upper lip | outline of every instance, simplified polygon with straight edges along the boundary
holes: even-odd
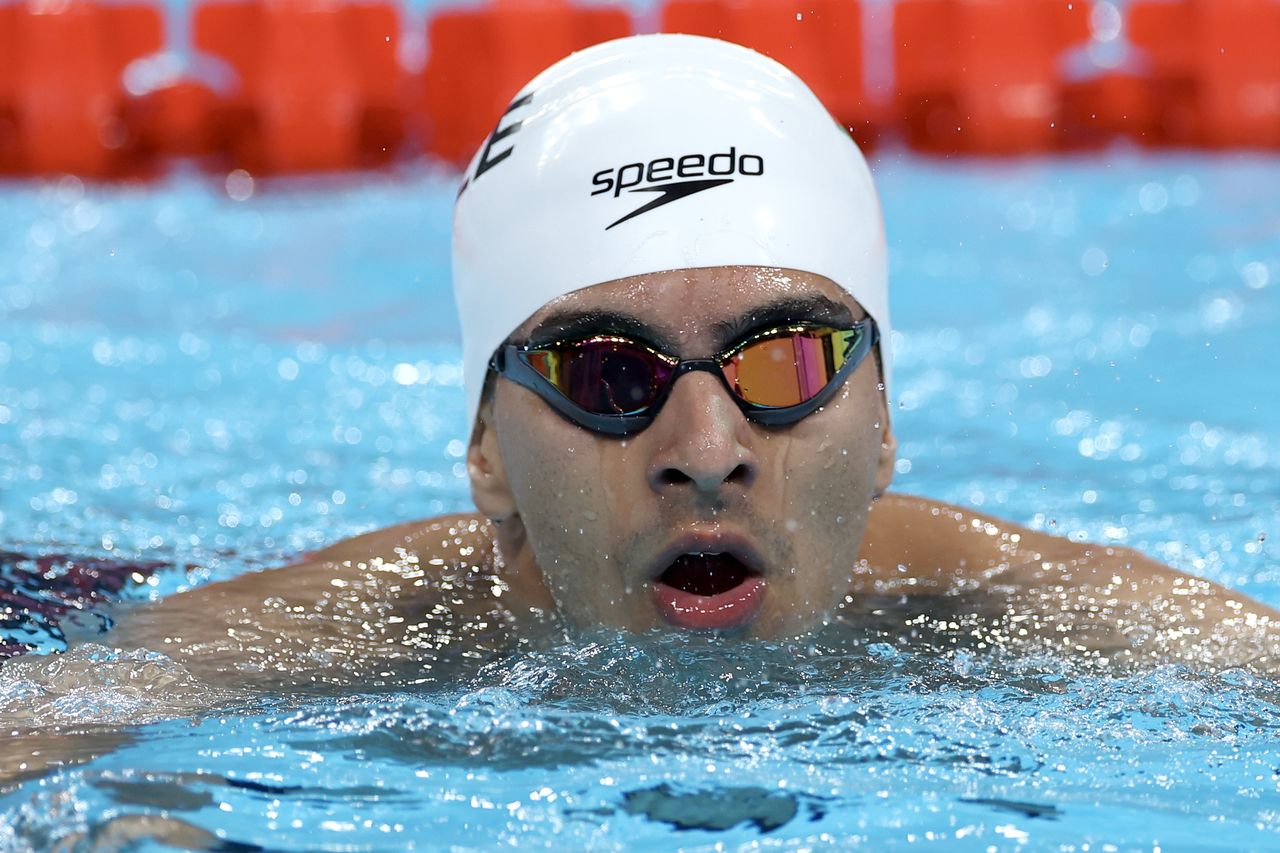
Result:
[[[765,570],[765,561],[748,536],[744,534],[717,528],[713,530],[691,530],[683,532],[671,541],[654,559],[650,573],[651,579],[656,581],[680,556],[688,554],[729,554],[740,562],[753,574],[763,574]]]

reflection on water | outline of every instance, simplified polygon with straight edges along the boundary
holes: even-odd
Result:
[[[0,840],[15,848],[113,849],[147,840],[194,849],[283,849],[318,831],[333,846],[379,847],[431,833],[445,844],[669,845],[671,832],[707,843],[785,837],[804,844],[888,843],[905,823],[948,838],[992,839],[1012,826],[1041,840],[1076,837],[1093,824],[1100,801],[1114,813],[1103,835],[1109,843],[1142,842],[1172,787],[1234,788],[1233,800],[1207,795],[1183,804],[1167,838],[1192,838],[1206,819],[1228,828],[1243,847],[1280,829],[1280,814],[1258,805],[1280,789],[1275,743],[1280,732],[1280,683],[1263,674],[1275,659],[1275,632],[1233,638],[1200,633],[1194,609],[1172,620],[1161,601],[1122,606],[1103,589],[968,582],[905,594],[891,581],[873,593],[851,596],[828,624],[804,637],[766,642],[728,635],[592,632],[571,636],[552,615],[517,634],[498,569],[484,558],[461,570],[422,565],[407,545],[396,558],[349,565],[316,563],[318,588],[296,573],[250,575],[255,597],[219,599],[217,587],[120,616],[120,629],[60,654],[13,657],[0,670],[0,714],[11,736],[0,742],[0,807],[11,817]],[[430,525],[418,533],[428,553],[477,523]],[[108,578],[123,576],[104,561],[94,569]]]
[[[92,837],[194,838],[186,834],[220,826],[229,841],[286,850],[301,825],[327,843],[386,848],[430,830],[441,845],[489,846],[518,837],[528,844],[660,843],[674,830],[684,843],[739,842],[780,833],[796,839],[891,840],[903,820],[925,831],[955,832],[960,825],[990,842],[994,826],[1032,820],[1040,839],[1078,837],[1103,808],[1114,817],[1104,835],[1113,842],[1138,841],[1150,830],[1148,809],[1175,788],[1198,794],[1178,801],[1167,837],[1210,817],[1247,846],[1280,829],[1280,816],[1261,806],[1280,786],[1275,744],[1280,733],[1280,684],[1237,669],[1204,674],[1180,665],[1134,667],[1120,674],[1105,659],[974,647],[953,608],[941,629],[883,607],[881,624],[835,624],[803,640],[734,643],[699,635],[630,636],[607,633],[530,645],[476,665],[453,683],[331,694],[214,690],[159,653],[116,653],[89,644],[59,657],[11,660],[0,674],[0,714],[43,733],[6,742],[55,753],[69,742],[71,759],[100,758],[29,783],[0,799],[12,820],[10,841],[35,847],[79,833]],[[1240,793],[1228,799],[1213,794],[1225,785]]]
[[[0,663],[0,763],[13,772],[0,793],[0,849],[48,849],[61,840],[104,850],[155,837],[186,848],[386,850],[406,846],[589,848],[941,846],[1054,849],[1274,848],[1280,828],[1280,709],[1276,682],[1248,670],[1272,652],[1146,632],[1154,614],[1087,605],[1048,619],[1055,603],[950,594],[859,598],[826,631],[784,644],[719,642],[696,637],[565,636],[553,626],[523,644],[508,642],[499,612],[390,623],[391,612],[336,589],[320,610],[301,614],[269,601],[228,645],[199,649],[151,635],[126,651],[107,648],[94,610],[75,629],[87,643],[59,656],[28,655]],[[467,507],[457,342],[446,281],[451,181],[410,170],[343,187],[271,186],[240,203],[189,177],[144,190],[87,186],[73,179],[5,187],[0,204],[0,549],[26,554],[7,591],[28,594],[94,560],[162,567],[110,594],[135,602],[237,576],[377,526]],[[1274,526],[1280,512],[1274,331],[1280,321],[1280,169],[1267,157],[1134,156],[940,165],[888,151],[874,164],[886,211],[894,286],[896,485],[1069,537],[1137,548],[1175,566],[1280,605]],[[286,645],[281,627],[307,618],[362,631],[360,641]],[[50,622],[24,617],[16,641],[46,652],[62,645]],[[261,653],[228,684],[209,670],[247,648]],[[452,655],[452,639],[472,631],[481,655]],[[401,656],[369,655],[390,636]],[[1243,666],[1207,666],[1204,651]]]

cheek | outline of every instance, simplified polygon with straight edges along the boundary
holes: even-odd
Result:
[[[797,424],[791,431],[784,473],[788,521],[807,528],[812,534],[801,539],[830,554],[859,548],[874,489],[883,432],[874,390],[852,380],[824,410]]]
[[[575,574],[603,561],[626,530],[635,502],[626,498],[630,488],[625,481],[633,461],[627,458],[628,449],[619,440],[596,436],[569,423],[548,410],[539,399],[527,400],[515,395],[498,412],[504,465],[517,507],[540,565],[547,571],[559,564],[572,564]]]
[[[521,517],[535,539],[545,537],[549,531],[559,530],[563,532],[586,520],[583,513],[596,499],[593,490],[597,465],[588,436],[549,412],[541,411],[521,399],[500,408],[499,427],[504,467]]]

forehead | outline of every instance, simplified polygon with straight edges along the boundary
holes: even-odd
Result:
[[[699,334],[709,328],[750,316],[752,312],[783,303],[820,308],[828,315],[834,307],[847,310],[852,320],[865,316],[862,308],[846,291],[824,276],[790,269],[738,266],[730,266],[667,271],[625,278],[588,287],[552,300],[522,325],[517,335],[528,335],[543,325],[569,315],[588,314],[625,315],[667,335]]]

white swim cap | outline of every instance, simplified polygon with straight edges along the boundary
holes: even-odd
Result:
[[[631,276],[676,269],[739,265],[790,268],[823,275],[848,291],[878,323],[882,342],[889,339],[886,244],[877,196],[862,152],[800,79],[782,65],[747,48],[704,37],[666,34],[635,36],[597,45],[554,64],[520,91],[493,134],[471,162],[454,211],[453,280],[461,320],[468,413],[474,423],[490,358],[511,333],[552,299],[589,286]],[[882,360],[887,388],[890,348],[882,343]]]

